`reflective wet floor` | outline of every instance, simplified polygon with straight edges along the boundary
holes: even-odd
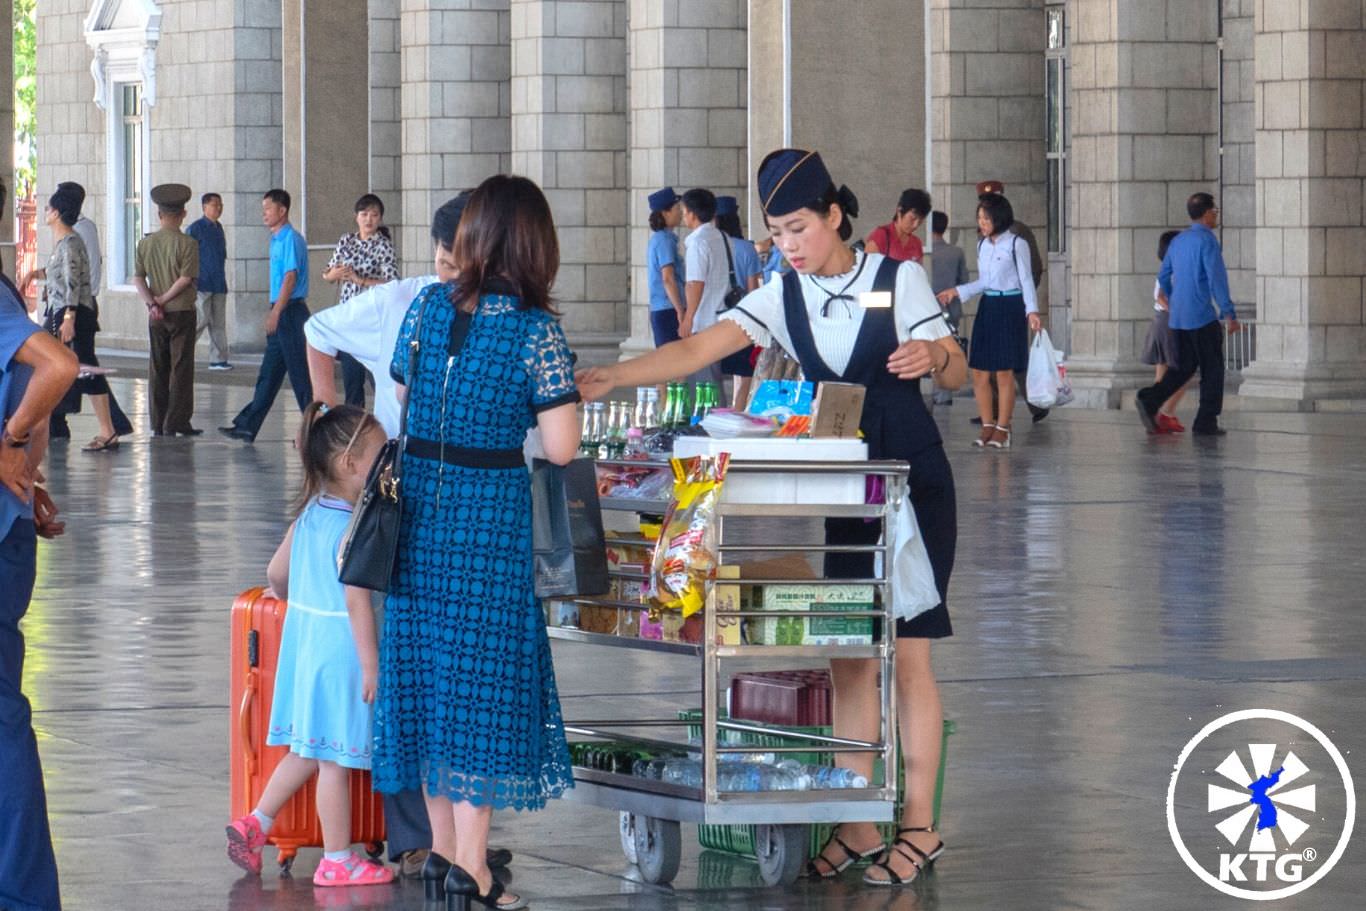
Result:
[[[620,852],[616,813],[560,801],[541,814],[496,816],[494,840],[515,850],[515,886],[537,909],[832,908],[1198,909],[1244,907],[1187,870],[1167,831],[1166,788],[1181,747],[1207,723],[1234,709],[1275,708],[1310,720],[1332,738],[1360,779],[1366,724],[1366,559],[1362,558],[1366,473],[1366,417],[1231,414],[1228,437],[1205,446],[1181,437],[1145,438],[1131,412],[1061,411],[1033,428],[1022,413],[1011,453],[975,451],[968,399],[938,411],[958,483],[961,531],[950,603],[957,636],[934,647],[947,713],[958,725],[950,741],[941,828],[949,850],[921,883],[898,891],[865,889],[852,871],[838,882],[765,889],[754,862],[698,848],[693,826],[685,826],[683,867],[672,888],[646,885]],[[244,878],[224,857],[222,827],[228,815],[228,610],[236,592],[263,581],[264,567],[282,534],[298,475],[290,442],[296,418],[285,394],[253,447],[213,434],[247,400],[250,369],[226,379],[201,373],[195,422],[210,431],[198,440],[130,438],[116,454],[84,455],[78,445],[96,432],[89,414],[72,418],[75,444],[57,444],[47,474],[69,526],[65,539],[40,546],[38,591],[28,619],[27,689],[34,703],[66,906],[75,909],[298,909],[318,907],[422,908],[421,884],[315,892],[310,880],[318,852],[303,851],[293,877]],[[630,694],[664,712],[698,704],[699,673],[690,659],[556,644],[557,673],[567,716],[600,717]],[[1330,874],[1280,907],[1354,907],[1365,885],[1366,840],[1355,839]],[[146,425],[146,388],[135,365],[126,363],[112,384],[137,424]],[[1304,841],[1326,855],[1333,821],[1324,803]]]

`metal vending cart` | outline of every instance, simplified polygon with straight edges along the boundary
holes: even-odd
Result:
[[[747,503],[729,501],[724,488],[717,516],[720,564],[731,564],[753,554],[883,553],[880,568],[871,579],[744,578],[740,585],[872,585],[879,596],[873,611],[735,610],[718,614],[715,584],[709,586],[700,643],[643,639],[552,626],[547,629],[552,639],[700,659],[702,788],[575,765],[575,787],[566,798],[622,812],[622,848],[648,883],[670,883],[678,872],[681,855],[681,823],[754,825],[755,851],[763,881],[771,886],[793,882],[805,868],[812,825],[857,821],[885,822],[893,818],[896,799],[896,725],[893,686],[882,686],[878,741],[864,742],[727,719],[720,710],[724,666],[733,659],[746,659],[747,665],[774,660],[853,658],[878,659],[883,681],[894,681],[894,638],[887,570],[892,564],[888,522],[902,502],[909,465],[893,461],[730,461],[726,482],[767,474],[794,477],[807,491],[819,490],[821,481],[840,479],[856,487],[859,497],[839,496],[840,502]],[[882,757],[882,776],[861,789],[722,791],[717,788],[718,758],[729,754],[760,753],[796,754],[815,751],[870,752]],[[718,619],[775,618],[874,618],[881,621],[882,641],[864,645],[717,645]],[[738,517],[783,518],[859,517],[882,522],[882,543],[865,547],[732,540],[726,521]],[[566,721],[565,732],[580,738],[629,744],[681,754],[699,749],[684,737],[666,739],[665,732],[698,724],[677,717]],[[625,510],[648,515],[665,513],[667,502],[603,496],[602,510]],[[577,605],[643,612],[648,605],[603,598],[566,599]],[[864,504],[862,493],[866,476],[882,476],[886,487],[885,504]],[[598,465],[669,469],[668,461],[602,462]],[[653,547],[644,537],[616,541],[626,546]],[[736,736],[762,739],[766,745],[731,743]],[[640,573],[617,573],[618,577],[640,581]]]

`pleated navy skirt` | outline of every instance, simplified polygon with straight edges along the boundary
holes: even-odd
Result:
[[[995,295],[985,294],[981,297],[973,326],[969,349],[969,367],[976,370],[991,371],[1021,371],[1027,369],[1029,349],[1028,326],[1024,297],[1019,293],[1010,295]]]

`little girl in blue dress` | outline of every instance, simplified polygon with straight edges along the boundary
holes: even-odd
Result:
[[[306,410],[298,447],[304,466],[304,484],[298,499],[301,509],[269,565],[267,575],[275,594],[289,603],[281,640],[267,744],[291,750],[274,771],[255,810],[227,826],[228,857],[249,872],[260,873],[263,849],[275,817],[295,793],[317,773],[316,805],[323,833],[324,856],[313,877],[317,886],[371,885],[393,881],[392,870],[355,854],[351,847],[350,770],[371,768],[372,712],[378,677],[377,633],[369,592],[339,583],[336,557],[355,502],[360,498],[368,472],[387,436],[376,419],[358,407],[313,404]]]

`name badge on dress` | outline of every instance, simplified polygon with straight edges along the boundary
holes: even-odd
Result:
[[[858,293],[858,304],[865,309],[884,309],[892,307],[892,293],[888,291],[866,291]]]

